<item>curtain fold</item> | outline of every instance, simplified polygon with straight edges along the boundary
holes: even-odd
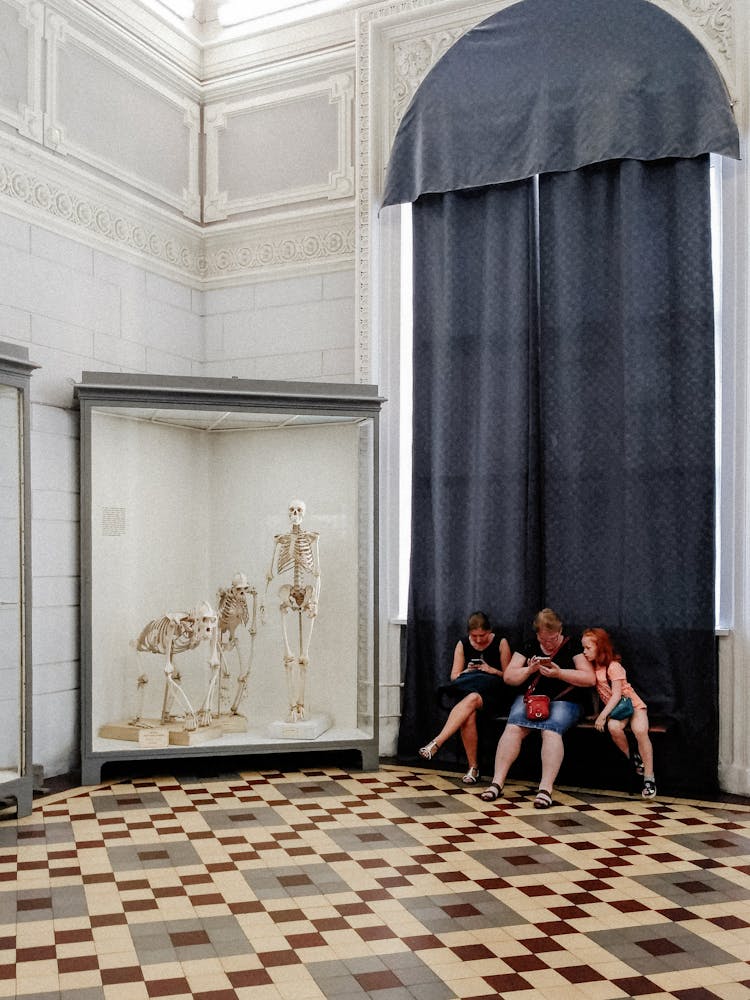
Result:
[[[409,603],[408,660],[398,754],[409,759],[442,725],[443,713],[434,695],[436,685],[448,680],[456,640],[465,633],[465,620],[472,610],[483,609],[505,634],[539,599],[538,506],[535,354],[537,331],[533,181],[505,186],[422,198],[413,207],[414,253],[414,319],[412,548]],[[459,759],[462,751],[457,743],[440,755],[443,760]]]
[[[618,161],[540,178],[540,285],[541,307],[540,386],[542,411],[544,582],[546,601],[582,626],[601,625],[613,631],[620,644],[629,675],[653,711],[674,721],[668,759],[659,763],[671,788],[711,788],[716,784],[718,731],[714,628],[714,492],[715,488],[714,341],[708,156],[688,160]]]

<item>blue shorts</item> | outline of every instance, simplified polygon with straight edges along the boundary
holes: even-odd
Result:
[[[577,724],[584,713],[582,706],[576,703],[559,699],[550,701],[550,718],[542,720],[531,720],[526,717],[523,695],[519,695],[513,703],[508,718],[508,723],[528,729],[549,730],[562,734]]]

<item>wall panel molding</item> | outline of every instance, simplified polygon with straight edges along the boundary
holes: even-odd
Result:
[[[352,73],[340,73],[327,78],[230,102],[222,102],[206,105],[204,113],[206,188],[203,217],[206,222],[221,220],[235,215],[303,202],[352,197],[354,190],[354,174],[352,140],[352,112],[354,97],[354,78]],[[334,106],[337,126],[336,149],[328,151],[336,161],[328,171],[326,180],[314,184],[273,188],[251,196],[232,195],[232,191],[222,187],[221,139],[224,132],[242,120],[248,133],[253,114],[299,105],[302,110],[306,101],[321,97]],[[252,137],[247,135],[248,171],[252,170]],[[289,133],[289,155],[294,156],[294,135]],[[304,156],[307,150],[297,150],[297,156]]]
[[[47,46],[46,99],[44,142],[46,147],[62,155],[72,156],[98,170],[181,211],[190,218],[200,218],[199,156],[200,108],[198,102],[148,76],[88,33],[84,33],[56,13],[50,12],[46,16],[45,39]],[[111,99],[112,121],[101,113],[94,134],[85,135],[85,128],[79,127],[77,136],[74,122],[87,114],[84,94],[79,104],[71,103],[71,94],[65,92],[75,74],[62,63],[67,58],[71,63],[77,58],[76,72],[80,74],[82,65],[92,74],[88,82],[95,98],[101,92]],[[170,151],[184,178],[183,184],[171,176],[170,164],[166,164],[160,178],[157,164],[150,158],[142,159],[134,145],[140,141],[140,132],[133,128],[133,107],[144,117],[143,130],[170,136],[183,147]],[[143,169],[138,169],[138,160],[143,161]]]
[[[44,17],[44,7],[36,0],[0,0],[0,8],[4,8],[21,34],[26,36],[25,44],[19,39],[23,45],[26,64],[24,90],[6,103],[0,102],[0,120],[14,129],[20,134],[36,142],[41,142],[43,133],[42,52]],[[0,39],[0,70],[6,77],[6,86],[8,82],[11,55],[4,45],[12,45],[15,39],[11,38]]]

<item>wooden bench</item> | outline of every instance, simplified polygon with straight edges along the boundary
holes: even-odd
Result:
[[[560,775],[561,783],[592,788],[621,788],[632,793],[639,791],[640,780],[627,765],[626,760],[607,733],[598,733],[595,728],[596,714],[586,716],[565,734],[565,757]],[[507,714],[486,718],[480,728],[480,770],[483,775],[491,773],[498,740],[507,722]],[[535,740],[524,740],[518,762],[514,764],[514,774],[525,780],[538,779],[539,763],[539,750]],[[650,720],[649,733],[660,740],[668,733],[670,726],[669,720],[653,716]],[[626,731],[630,742],[634,745],[635,739],[628,727]],[[655,747],[657,774],[659,770],[659,753]]]

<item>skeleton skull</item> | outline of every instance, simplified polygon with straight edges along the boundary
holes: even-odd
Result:
[[[195,610],[192,616],[195,620],[195,634],[202,639],[209,639],[213,634],[217,627],[218,621],[217,616],[210,605],[204,600]]]
[[[292,525],[299,525],[303,519],[306,509],[304,501],[297,499],[295,499],[290,502],[288,509],[289,519]]]
[[[247,577],[244,573],[238,572],[233,577],[231,583],[234,591],[240,593],[248,593],[250,589]]]

